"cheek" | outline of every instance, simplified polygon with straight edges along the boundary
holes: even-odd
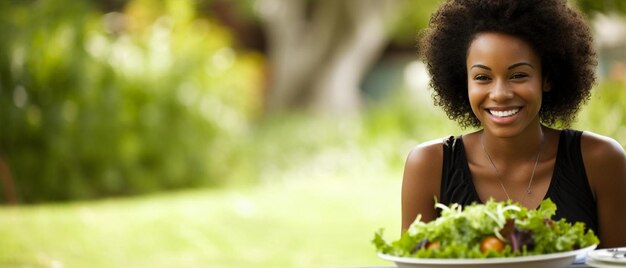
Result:
[[[474,113],[476,116],[480,108],[480,104],[484,98],[485,97],[481,90],[477,88],[470,85],[468,85],[468,98],[471,109]]]
[[[486,90],[477,85],[468,84],[467,94],[470,101],[470,104],[474,105],[478,105],[479,102],[484,98],[485,98],[486,94],[485,95]]]
[[[543,93],[543,91],[540,83],[532,83],[534,84],[526,85],[518,91],[522,94],[524,94],[524,98],[530,100],[534,102],[538,102],[540,104],[542,99]]]

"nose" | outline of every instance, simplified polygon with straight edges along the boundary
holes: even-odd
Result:
[[[489,96],[493,101],[498,102],[502,102],[507,100],[513,98],[514,94],[509,84],[501,80],[494,84]]]

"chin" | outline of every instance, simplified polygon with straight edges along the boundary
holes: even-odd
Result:
[[[514,137],[520,135],[523,131],[523,129],[518,126],[487,126],[483,125],[483,130],[490,133],[492,135],[499,138],[509,138]]]

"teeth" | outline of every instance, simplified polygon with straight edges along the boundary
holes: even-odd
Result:
[[[493,115],[499,117],[504,117],[511,116],[519,112],[519,108],[517,108],[515,109],[503,111],[501,111],[489,110],[489,112]]]

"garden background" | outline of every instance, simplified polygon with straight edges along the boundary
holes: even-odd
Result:
[[[426,71],[416,57],[415,39],[439,1],[376,0],[236,0],[9,0],[0,2],[0,158],[0,267],[332,267],[389,264],[377,258],[371,242],[375,231],[384,227],[388,238],[400,235],[399,193],[404,160],[409,150],[420,142],[464,132],[431,103]],[[580,1],[568,2],[584,11],[597,39],[599,82],[573,127],[611,136],[626,146],[626,0]]]

